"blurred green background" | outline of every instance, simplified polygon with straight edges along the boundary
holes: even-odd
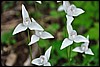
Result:
[[[12,36],[12,32],[15,27],[17,24],[22,22],[21,5],[22,4],[24,4],[29,13],[30,17],[36,18],[35,19],[45,30],[49,32],[55,37],[54,39],[50,39],[42,40],[42,39],[38,42],[39,46],[41,49],[42,50],[41,52],[43,55],[45,51],[52,45],[53,47],[51,53],[50,62],[52,66],[69,66],[67,55],[67,49],[69,48],[66,48],[62,50],[60,50],[61,45],[64,38],[68,37],[68,34],[66,28],[66,13],[64,11],[58,12],[57,10],[60,5],[62,5],[62,2],[58,3],[55,1],[42,1],[42,4],[39,4],[33,1],[2,1],[1,6],[2,7],[1,10],[1,41],[2,45],[0,46],[9,45],[15,46],[15,44],[22,39],[18,39],[17,34],[16,36]],[[90,41],[89,46],[92,50],[94,54],[94,56],[88,55],[84,55],[79,53],[73,52],[71,52],[71,56],[73,59],[71,61],[71,66],[98,66],[99,64],[99,1],[72,1],[69,3],[76,5],[76,7],[82,8],[85,12],[77,17],[75,17],[75,19],[72,24],[73,28],[80,34],[86,37],[88,35],[89,35],[89,39]],[[74,43],[72,47],[72,49],[76,47],[81,45],[81,43]],[[9,11],[13,11],[11,12],[12,14],[10,15],[8,14],[10,14]],[[23,36],[19,34],[18,34],[18,36]],[[22,34],[26,34],[25,32]],[[5,28],[7,29],[4,29]],[[4,32],[5,31],[7,32]]]

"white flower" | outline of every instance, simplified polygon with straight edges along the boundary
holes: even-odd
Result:
[[[70,1],[63,1],[63,5],[59,6],[58,11],[60,11],[64,10],[65,12],[65,14],[66,12],[68,16],[77,16],[85,12],[81,9],[80,8],[76,8],[76,6],[72,4],[71,6],[69,2]]]
[[[88,39],[81,35],[77,35],[77,32],[74,30],[73,29],[70,23],[67,25],[67,29],[69,37],[64,39],[64,42],[63,40],[60,50],[61,48],[61,50],[70,45],[74,42],[73,41],[77,43],[82,42],[88,42]]]
[[[87,54],[94,55],[94,54],[90,48],[88,48],[89,44],[89,42],[86,42],[84,43],[79,47],[74,48],[72,51],[78,52],[81,53],[85,52],[85,54]],[[89,39],[89,36],[87,36],[87,39]]]
[[[43,65],[44,66],[51,66],[50,62],[48,62],[49,58],[50,58],[50,54],[52,47],[53,46],[49,47],[45,53],[45,55],[42,55],[38,58],[32,60],[32,64],[38,65],[39,66]]]
[[[32,35],[31,40],[31,42],[27,45],[30,45],[37,42],[37,40],[38,42],[41,37],[43,39],[54,38],[51,34],[45,31],[40,31],[36,30],[35,33],[35,35]]]
[[[76,8],[76,6],[72,4],[73,5],[69,6],[67,10],[66,9],[67,15],[72,16],[77,16],[85,12],[81,9],[80,8]]]
[[[64,9],[66,13],[66,11],[70,5],[69,1],[63,1],[63,5],[62,5],[58,7],[58,11],[63,11]]]
[[[22,11],[23,23],[18,24],[16,28],[14,30],[13,35],[14,35],[20,32],[24,31],[28,28],[31,30],[44,30],[32,17],[32,23],[29,17],[29,15],[24,5],[22,3]]]
[[[40,1],[36,1],[37,3],[42,4],[42,2]]]

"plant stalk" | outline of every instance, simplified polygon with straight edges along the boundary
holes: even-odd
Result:
[[[69,65],[71,65],[71,46],[69,46]]]
[[[30,62],[31,64],[32,58],[32,49],[30,45],[27,46],[29,46],[30,58],[31,58]],[[28,44],[30,42],[30,38],[29,29],[27,30],[28,32]]]

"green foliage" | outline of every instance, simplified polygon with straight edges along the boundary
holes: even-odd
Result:
[[[65,26],[62,31],[62,35],[64,39],[65,38],[69,36],[67,30],[66,26]]]
[[[31,16],[35,18],[41,18],[42,16],[42,14],[38,11],[33,13],[33,12],[30,13],[30,17]]]
[[[85,55],[85,57],[84,57],[82,65],[87,65],[88,66],[92,65],[93,66],[97,66],[99,64],[99,60],[94,58],[98,58],[99,56],[99,44],[97,44],[95,45],[90,47],[93,52],[94,52],[94,56],[93,57],[89,55]],[[95,59],[95,60],[94,61],[94,59]]]
[[[60,50],[61,42],[62,41],[56,41],[58,40],[52,42],[53,45],[51,46],[53,46],[52,51],[53,57],[52,55],[50,61],[52,61],[53,62],[51,62],[53,66],[54,66],[59,59],[64,57],[65,58],[68,56],[64,55],[66,53],[62,53],[66,51],[65,50],[63,51]],[[51,60],[56,60],[54,61]]]
[[[47,27],[49,28],[46,28],[47,31],[51,33],[56,33],[56,32],[60,27],[58,23],[52,23],[52,24]]]
[[[56,10],[52,10],[51,12],[50,10],[50,15],[54,18],[58,18],[59,16],[58,12]]]
[[[56,4],[52,1],[48,4],[50,4],[50,8],[53,9],[57,8],[56,7]]]
[[[90,39],[94,40],[92,39],[97,40],[99,39],[99,23],[95,23],[94,25],[95,26],[89,29],[89,31],[85,34],[88,35],[90,36]]]
[[[98,6],[99,4],[98,4],[98,1],[93,1],[92,3],[91,1],[84,2],[82,1],[80,3],[78,1],[73,1],[73,3],[75,3],[76,6],[78,7],[81,7],[83,10],[85,10],[85,13],[81,14],[80,16],[76,17],[77,19],[74,20],[73,25],[76,25],[76,27],[77,27],[76,30],[79,26],[84,26],[84,28],[89,29],[93,23],[95,22],[94,20],[98,20],[99,19],[99,14],[98,13],[99,13],[99,9],[98,8],[100,7]],[[82,5],[80,6],[80,5]],[[77,3],[78,3],[78,4]],[[84,4],[85,4],[85,5]],[[84,6],[83,6],[84,5]],[[81,6],[82,6],[82,7]]]
[[[90,19],[90,16],[87,14],[85,13],[83,14],[78,17],[75,18],[78,18],[73,21],[73,25],[77,25],[75,26],[77,30],[78,29],[80,25],[81,26],[82,26],[87,29],[92,25],[93,21],[88,19]]]
[[[8,44],[12,45],[16,43],[16,41],[13,36],[11,31],[7,32],[4,32],[1,36],[1,42],[5,44],[7,44],[10,45]]]
[[[47,40],[40,39],[38,43],[41,48],[44,48],[48,46],[49,45],[49,41]]]
[[[8,1],[4,3],[2,7],[4,8],[2,8],[4,12],[6,10],[7,10],[13,6],[14,1]]]
[[[32,1],[25,1],[30,5],[31,5],[35,2]]]
[[[85,1],[72,1],[72,4],[74,4],[78,7],[80,7],[83,8],[80,6],[84,5]]]

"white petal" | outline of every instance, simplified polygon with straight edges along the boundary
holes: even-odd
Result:
[[[24,5],[22,3],[22,15],[23,19],[28,18],[29,18],[29,15]]]
[[[44,65],[41,63],[41,59],[39,58],[35,58],[37,59],[33,59],[31,63],[39,66]]]
[[[21,23],[19,24],[18,24],[16,28],[14,30],[13,35],[17,34],[18,33],[26,30],[28,28]]]
[[[52,47],[53,46],[49,47],[45,53],[45,57],[46,57],[48,61],[50,57],[50,53],[52,48]]]
[[[74,40],[76,43],[83,42],[89,42],[89,40],[83,36],[81,35],[77,35]]]
[[[48,62],[43,65],[45,66],[50,66],[52,65]]]
[[[87,54],[94,55],[94,54],[90,48],[86,51],[85,50],[85,54]]]
[[[74,42],[72,41],[67,38],[66,37],[62,43],[60,50],[61,48],[61,50],[68,46],[69,46]]]
[[[61,2],[62,1],[57,1],[57,3]]]
[[[72,16],[70,16],[66,15],[67,21],[67,25],[70,25],[74,19]]]
[[[38,40],[39,42],[39,37],[35,35],[32,35],[31,40],[31,42],[27,45],[30,45],[36,43]]]
[[[79,8],[76,8],[76,10],[73,14],[73,16],[77,16],[85,12],[85,11]]]
[[[71,33],[73,30],[72,25],[70,23],[68,26],[67,24],[67,29],[69,37],[70,37]]]
[[[81,47],[77,47],[72,50],[72,51],[81,53],[85,52],[81,50]]]
[[[64,10],[63,5],[62,5],[58,7],[58,11],[63,11]]]
[[[30,25],[28,26],[30,30],[42,30],[43,31],[44,30],[32,17],[32,21]]]
[[[69,1],[63,1],[63,7],[66,13],[67,13],[68,8],[70,5]]]
[[[43,32],[42,33],[40,37],[43,39],[54,38],[51,34],[45,31]]]
[[[35,1],[40,4],[43,2],[39,1]]]

